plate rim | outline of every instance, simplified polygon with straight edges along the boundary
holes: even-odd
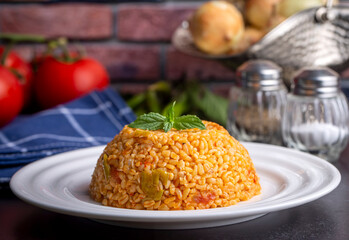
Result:
[[[141,211],[141,217],[135,216],[127,216],[127,214],[121,214],[107,206],[103,206],[96,202],[95,208],[103,207],[103,211],[97,213],[93,208],[88,211],[79,209],[72,209],[71,207],[63,206],[45,202],[38,202],[38,199],[33,199],[21,192],[18,180],[23,175],[32,168],[53,162],[58,158],[62,162],[69,161],[61,157],[79,155],[84,152],[86,154],[98,150],[103,149],[105,145],[90,147],[66,152],[58,154],[38,160],[23,167],[14,174],[10,181],[10,188],[15,195],[22,200],[38,207],[48,210],[69,215],[105,220],[133,222],[140,222],[144,221],[151,222],[162,222],[166,223],[198,221],[211,221],[232,218],[236,218],[264,214],[294,207],[308,203],[328,194],[338,186],[341,180],[341,175],[337,168],[330,163],[322,159],[312,155],[292,149],[284,147],[259,143],[241,142],[250,153],[249,149],[260,148],[270,148],[288,152],[309,159],[314,163],[325,166],[333,178],[325,187],[313,193],[303,196],[299,199],[291,200],[281,203],[277,203],[276,206],[257,206],[252,209],[245,208],[232,211],[213,211],[216,209],[190,210],[178,210],[172,212],[181,213],[186,213],[181,216],[168,214],[165,214],[171,211],[136,210],[116,208],[119,211],[125,212],[134,211]],[[143,215],[146,212],[153,213]],[[226,209],[224,208],[215,208],[218,209]]]

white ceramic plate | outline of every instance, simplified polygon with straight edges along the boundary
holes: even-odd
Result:
[[[248,201],[239,203],[231,207],[202,210],[170,211],[153,211],[121,209],[103,206],[90,198],[88,194],[88,187],[96,162],[104,147],[96,147],[73,151],[46,158],[27,165],[18,171],[11,179],[10,186],[13,192],[21,199],[42,208],[61,213],[89,218],[102,222],[121,226],[158,229],[182,229],[212,227],[232,224],[254,219],[267,213],[301,205],[319,198],[327,194],[337,187],[340,181],[340,173],[334,166],[324,160],[308,154],[285,148],[262,144],[250,143],[243,143],[250,153],[260,178],[262,189],[262,194]]]

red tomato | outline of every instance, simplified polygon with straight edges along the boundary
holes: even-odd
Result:
[[[31,65],[18,56],[17,54],[12,51],[11,51],[6,58],[4,65],[4,67],[16,72],[19,76],[16,76],[21,84],[22,88],[23,88],[24,100],[25,105],[27,105],[30,103],[32,90],[33,74],[32,70]],[[4,49],[0,47],[0,56],[2,56]]]
[[[21,110],[23,105],[23,91],[20,84],[15,76],[9,70],[2,66],[0,66],[0,127],[4,126],[16,117]]]
[[[37,54],[32,58],[30,63],[34,73],[34,76],[37,71],[40,65],[48,58],[53,58],[53,56],[49,54],[39,54],[35,53]]]
[[[102,89],[109,84],[109,77],[104,67],[98,62],[89,58],[84,58],[71,63],[67,63],[59,61],[54,58],[45,58],[39,66],[34,83],[34,91],[39,105],[44,108],[49,108],[70,101],[97,89]]]

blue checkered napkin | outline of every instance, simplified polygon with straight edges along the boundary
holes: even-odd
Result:
[[[117,92],[109,88],[103,91],[97,91],[64,105],[60,105],[54,108],[40,112],[32,116],[19,118],[7,126],[0,130],[0,183],[5,183],[9,181],[14,172],[24,165],[44,157],[63,152],[76,149],[106,144],[127,124],[135,120],[136,116],[134,114]]]

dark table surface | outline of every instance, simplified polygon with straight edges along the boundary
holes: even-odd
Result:
[[[0,240],[25,239],[88,239],[102,240],[113,239],[153,239],[174,239],[178,240],[189,239],[220,239],[308,239],[314,239],[349,240],[349,145],[337,163],[333,164],[341,171],[342,179],[340,185],[329,194],[313,202],[297,207],[268,214],[254,220],[229,226],[189,230],[149,230],[125,228],[107,225],[87,219],[60,214],[44,210],[21,201],[6,187],[0,190]]]

